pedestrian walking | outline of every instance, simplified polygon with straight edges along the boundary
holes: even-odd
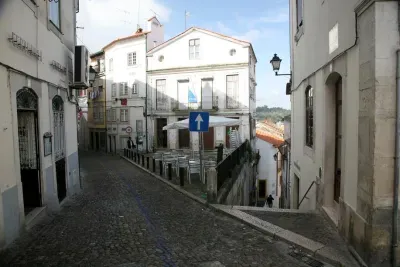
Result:
[[[272,195],[269,195],[269,196],[266,201],[268,205],[269,208],[272,208],[273,204],[274,197],[273,199]]]
[[[135,147],[135,145],[132,139],[131,138],[130,136],[127,141],[127,145],[128,149],[134,149]]]

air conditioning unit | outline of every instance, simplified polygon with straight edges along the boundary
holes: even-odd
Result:
[[[88,50],[85,46],[79,45],[81,46],[75,46],[75,64],[74,87],[77,89],[85,89],[89,87],[90,86],[89,79],[89,54]]]

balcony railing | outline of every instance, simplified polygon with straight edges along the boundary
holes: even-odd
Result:
[[[213,110],[217,111],[218,109],[218,97],[216,96],[210,97],[203,97],[201,102],[181,102],[177,100],[173,100],[171,103],[171,110],[174,111],[196,110]]]
[[[234,170],[236,166],[240,165],[243,161],[247,154],[248,142],[248,140],[247,140],[243,143],[226,157],[226,158],[219,162],[216,168],[217,172],[217,190],[219,190],[227,180],[233,177],[233,170]]]

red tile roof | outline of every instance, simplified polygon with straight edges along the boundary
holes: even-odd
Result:
[[[284,134],[283,130],[278,127],[272,123],[267,121],[261,123],[259,123],[257,128],[256,131],[256,137],[271,144],[275,146],[278,146],[284,142],[283,134]]]

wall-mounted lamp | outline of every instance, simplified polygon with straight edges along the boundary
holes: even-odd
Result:
[[[278,74],[279,69],[280,71],[280,66],[282,61],[277,54],[274,54],[274,56],[271,60],[270,62],[273,68],[274,73],[275,71],[276,76],[292,76],[291,72],[290,74]]]

